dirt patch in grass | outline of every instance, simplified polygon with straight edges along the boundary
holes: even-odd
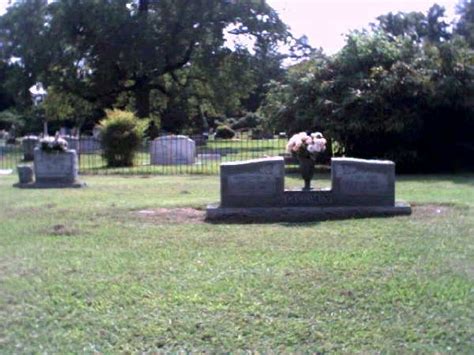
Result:
[[[55,225],[49,230],[46,232],[50,235],[59,236],[72,236],[77,235],[80,233],[77,229],[67,226],[60,224],[56,224],[58,225]]]
[[[147,210],[133,211],[132,213],[142,219],[148,220],[154,223],[163,224],[182,224],[184,223],[189,224],[204,223],[205,215],[205,211],[192,208],[160,208]]]

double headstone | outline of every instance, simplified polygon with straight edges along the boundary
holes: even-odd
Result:
[[[395,164],[390,161],[367,160],[347,158],[332,158],[332,189],[324,189],[311,191],[291,190],[284,190],[284,157],[279,157],[221,164],[221,202],[219,206],[208,206],[206,217],[210,220],[274,221],[307,221],[359,217],[402,215],[411,214],[411,207],[405,203],[395,203]]]

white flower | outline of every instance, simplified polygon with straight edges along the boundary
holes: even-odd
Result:
[[[315,155],[318,153],[323,152],[326,148],[326,140],[320,132],[316,132],[309,135],[305,132],[301,132],[292,136],[288,142],[287,147],[287,151],[290,153],[300,153],[304,155]]]

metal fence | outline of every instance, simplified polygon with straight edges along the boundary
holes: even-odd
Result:
[[[194,149],[190,148],[189,141],[174,139],[170,142],[144,141],[135,156],[133,166],[127,167],[109,167],[102,155],[102,150],[99,142],[92,138],[82,138],[68,145],[73,148],[78,152],[79,168],[80,174],[125,174],[134,175],[157,174],[175,175],[184,174],[218,174],[220,163],[260,158],[271,156],[284,156],[287,140],[283,138],[263,139],[255,140],[246,138],[229,140],[217,139],[199,139],[193,140]],[[0,141],[0,169],[16,169],[17,165],[27,163],[24,159],[24,151],[21,143],[8,144],[4,141]],[[287,158],[287,163],[292,160]]]

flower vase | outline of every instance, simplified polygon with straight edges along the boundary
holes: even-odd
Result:
[[[302,190],[305,191],[309,191],[312,189],[311,186],[311,180],[314,174],[315,168],[315,162],[313,159],[304,157],[298,157],[299,165],[301,174],[304,181],[304,186]]]

